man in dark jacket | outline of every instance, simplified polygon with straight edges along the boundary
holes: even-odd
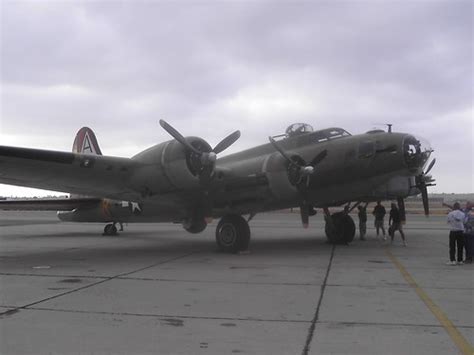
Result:
[[[386,240],[386,235],[384,227],[384,217],[386,213],[386,211],[384,207],[379,200],[378,202],[377,200],[377,204],[374,209],[372,213],[375,217],[374,224],[376,231],[377,239],[379,236],[379,230],[382,229],[383,235],[383,239]]]
[[[394,235],[395,231],[399,231],[403,241],[403,245],[406,247],[407,245],[405,236],[403,231],[402,226],[401,216],[396,204],[392,202],[391,207],[391,209],[389,219],[389,233],[391,238],[391,242],[393,245]]]

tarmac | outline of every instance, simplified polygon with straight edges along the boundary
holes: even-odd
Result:
[[[250,223],[252,238],[249,254],[224,254],[217,251],[214,238],[216,221],[199,235],[188,234],[177,224],[129,224],[120,236],[102,236],[103,224],[58,223],[54,212],[0,212],[0,354],[471,354],[474,341],[474,282],[472,265],[448,266],[448,230],[444,217],[409,216],[405,229],[409,246],[403,247],[398,234],[393,245],[377,238],[369,219],[367,241],[356,239],[348,246],[326,244],[321,214],[311,218],[309,230],[301,228],[299,214],[279,213],[257,215]]]

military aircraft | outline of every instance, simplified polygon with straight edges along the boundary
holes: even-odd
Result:
[[[236,252],[248,249],[251,234],[248,222],[259,212],[299,207],[303,227],[308,227],[309,219],[319,207],[324,211],[328,241],[332,243],[349,243],[354,239],[355,225],[348,213],[359,204],[380,200],[397,200],[404,217],[404,198],[422,193],[425,214],[429,214],[427,187],[433,185],[434,179],[428,174],[435,162],[434,158],[429,165],[428,160],[433,150],[427,141],[410,134],[380,130],[371,130],[364,134],[352,135],[342,128],[330,128],[314,131],[310,125],[301,123],[290,125],[284,134],[269,137],[269,143],[261,145],[217,159],[218,155],[240,138],[240,131],[233,132],[212,148],[203,138],[191,136],[185,137],[163,119],[160,124],[174,139],[153,146],[130,158],[103,156],[92,129],[84,127],[77,133],[72,152],[64,152],[4,146],[0,146],[0,183],[67,192],[71,194],[69,199],[6,201],[0,201],[0,209],[33,210],[59,210],[58,216],[61,221],[108,223],[103,230],[106,235],[117,234],[116,223],[149,222],[179,222],[189,233],[201,233],[212,218],[220,218],[216,231],[216,243],[223,252]],[[332,213],[329,208],[343,206],[345,210]]]

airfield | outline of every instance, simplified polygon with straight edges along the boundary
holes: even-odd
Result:
[[[217,252],[214,239],[216,221],[200,235],[187,234],[178,224],[129,224],[119,237],[101,236],[103,225],[58,223],[54,212],[0,212],[0,354],[442,354],[471,353],[474,342],[474,281],[472,265],[448,266],[448,230],[444,216],[425,217],[409,214],[405,230],[409,247],[403,247],[397,233],[394,245],[375,238],[372,220],[369,216],[367,242],[356,239],[348,246],[327,244],[321,214],[311,218],[309,230],[301,229],[299,214],[279,213],[257,215],[250,223],[252,238],[250,252],[243,254],[225,254]]]

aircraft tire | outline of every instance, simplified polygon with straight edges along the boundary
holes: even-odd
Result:
[[[110,236],[117,235],[117,229],[115,225],[111,223],[109,224],[108,224],[104,227],[104,231],[103,235]]]
[[[353,241],[355,234],[355,224],[352,218],[348,215],[342,212],[338,212],[331,215],[332,223],[326,223],[325,230],[328,241],[333,244],[348,244]]]
[[[219,250],[229,253],[235,253],[241,251],[247,250],[250,242],[250,229],[246,220],[239,215],[228,215],[223,217],[222,217],[216,229],[216,240]]]
[[[183,224],[183,228],[188,232],[193,234],[197,234],[200,233],[206,229],[207,225],[207,224],[203,218],[202,220],[196,221],[191,222],[193,223],[187,224]]]

